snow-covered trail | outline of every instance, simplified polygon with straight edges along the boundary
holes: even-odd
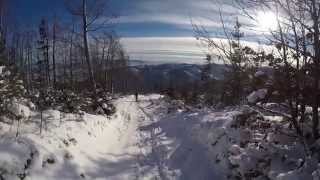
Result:
[[[155,172],[154,174],[157,174],[157,179],[164,180],[201,180],[224,179],[224,169],[216,169],[213,164],[216,158],[212,156],[210,151],[211,145],[210,139],[208,142],[210,128],[206,129],[204,125],[207,125],[205,120],[214,119],[216,114],[207,117],[207,112],[203,111],[193,111],[185,112],[179,109],[179,105],[173,105],[163,99],[155,99],[147,95],[143,100],[138,103],[138,107],[146,119],[139,125],[140,133],[145,134],[149,137],[149,142],[152,149],[150,154]],[[224,120],[228,121],[229,117]]]
[[[159,96],[150,95],[148,96],[143,96],[138,103],[132,102],[124,106],[124,102],[118,103],[123,106],[118,108],[127,113],[130,118],[129,126],[135,127],[132,132],[128,133],[128,136],[135,134],[137,135],[138,149],[135,175],[125,179],[152,180],[215,180],[258,179],[289,180],[308,179],[319,180],[318,176],[319,170],[314,171],[319,165],[312,160],[308,161],[303,167],[299,163],[304,155],[302,146],[297,143],[295,138],[284,133],[276,133],[272,126],[278,127],[277,123],[272,125],[272,121],[277,121],[282,117],[277,116],[263,115],[263,119],[255,115],[256,111],[251,111],[251,107],[244,107],[241,109],[230,107],[230,109],[217,110],[209,109],[185,109],[173,101],[169,101],[159,98]],[[283,160],[283,156],[292,156],[287,160]],[[282,141],[283,145],[278,146],[277,141]],[[244,119],[247,124],[241,125]],[[268,118],[272,119],[270,122]]]
[[[39,135],[39,114],[35,111],[31,122],[26,122],[21,126],[20,138],[14,140],[15,131],[9,126],[5,124],[0,124],[2,129],[0,143],[0,168],[5,166],[8,172],[5,179],[14,180],[18,179],[17,174],[26,174],[25,180],[58,180],[62,179],[69,180],[87,179],[92,180],[191,180],[197,179],[201,180],[222,179],[213,170],[208,148],[212,147],[206,140],[209,129],[204,129],[201,125],[202,114],[191,112],[180,112],[177,108],[171,112],[170,108],[176,108],[175,104],[171,105],[158,95],[139,96],[139,102],[135,102],[133,96],[125,96],[114,101],[117,111],[111,118],[86,114],[81,118],[74,114],[63,114],[62,120],[60,111],[49,110],[43,114],[48,122],[48,129]]]
[[[15,140],[15,127],[4,123],[0,123],[1,130],[0,134],[0,177],[4,176],[5,179],[14,180],[19,179],[19,176],[26,176],[25,180],[59,180],[63,179],[68,180],[88,179],[97,180],[145,180],[158,179],[163,180],[168,179],[162,163],[160,153],[156,147],[158,147],[154,130],[148,130],[144,131],[142,127],[147,126],[153,122],[153,120],[144,109],[148,106],[153,99],[158,99],[160,95],[152,95],[150,96],[142,96],[139,103],[135,102],[133,96],[129,96],[120,98],[114,102],[117,109],[117,113],[110,118],[86,114],[83,118],[73,114],[61,114],[59,111],[51,110],[44,112],[44,118],[46,119],[48,128],[41,134],[39,134],[39,113],[34,111],[30,122],[23,123],[19,138]],[[4,167],[5,175],[1,174]]]
[[[120,99],[116,102],[116,106],[118,110],[122,116],[122,122],[128,123],[128,129],[124,131],[125,137],[122,137],[122,141],[127,141],[126,146],[130,148],[130,142],[135,142],[133,146],[134,146],[135,151],[129,153],[134,153],[137,158],[135,164],[131,166],[137,168],[133,172],[130,178],[124,178],[127,179],[149,180],[154,179],[165,180],[172,179],[172,176],[170,179],[167,169],[165,166],[164,162],[166,158],[166,152],[161,150],[161,140],[160,142],[157,135],[159,128],[143,129],[156,121],[152,115],[147,112],[146,108],[152,108],[153,100],[159,100],[160,96],[158,95],[152,95],[148,96],[142,96],[139,98],[139,102],[135,102],[128,97]],[[127,136],[132,139],[128,141],[125,140]]]
[[[81,163],[77,163],[81,172],[85,175],[86,179],[125,180],[152,180],[156,179],[163,180],[168,180],[167,176],[163,166],[161,152],[158,152],[158,143],[155,134],[157,130],[152,129],[149,131],[142,131],[141,128],[154,122],[152,118],[144,109],[152,102],[152,99],[158,99],[160,95],[155,95],[151,96],[142,96],[138,103],[134,101],[134,97],[129,96],[118,99],[114,103],[116,107],[117,111],[116,113],[105,126],[103,131],[104,133],[97,137],[97,140],[91,142],[92,144],[87,142],[81,145],[80,158],[73,159]],[[84,148],[85,145],[89,148]]]
[[[138,179],[138,157],[140,153],[139,143],[138,122],[137,122],[139,114],[133,113],[137,111],[136,103],[126,97],[115,102],[117,108],[117,112],[110,120],[101,118],[101,121],[97,120],[98,116],[86,115],[85,120],[88,124],[85,124],[86,128],[90,127],[88,132],[79,132],[72,130],[66,135],[76,139],[77,144],[66,147],[67,151],[73,156],[70,160],[62,159],[58,159],[61,155],[57,157],[58,161],[55,165],[44,169],[42,168],[38,171],[34,173],[31,173],[30,179],[81,179],[81,178],[97,180],[115,180]],[[90,121],[94,121],[96,122],[90,126]],[[78,130],[83,131],[83,126]],[[53,154],[57,154],[56,150]]]
[[[202,139],[203,137],[197,137],[203,128],[196,127],[201,124],[201,119],[204,115],[197,113],[180,113],[174,110],[173,113],[168,113],[171,105],[166,103],[159,95],[139,96],[139,102],[135,102],[133,97],[127,97],[121,98],[115,102],[117,109],[117,118],[113,119],[118,125],[120,135],[118,144],[115,145],[115,154],[127,154],[124,159],[134,158],[126,164],[127,169],[120,169],[119,175],[113,176],[105,176],[105,179],[148,180],[176,180],[180,179],[187,180],[192,180],[197,179],[202,180],[221,179],[221,171],[213,172],[212,162],[214,158],[211,157],[207,147],[208,143],[206,139]],[[117,159],[116,162],[121,162],[123,159]]]
[[[158,129],[143,130],[144,127],[154,123],[153,117],[144,110],[149,106],[153,99],[159,99],[160,95],[150,95],[148,96],[141,96],[139,103],[135,102],[133,96],[128,96],[120,98],[114,102],[117,110],[116,114],[109,120],[103,119],[97,121],[98,116],[86,115],[85,122],[96,121],[93,125],[86,124],[86,128],[91,127],[89,138],[86,132],[78,132],[74,130],[67,135],[77,140],[77,145],[67,147],[67,151],[71,153],[73,157],[69,160],[61,159],[57,158],[59,163],[43,170],[42,168],[35,173],[31,173],[30,179],[77,179],[82,178],[96,180],[167,180],[168,176],[163,163],[164,155],[159,149],[159,142],[156,135]],[[83,126],[82,128],[78,130],[83,130]]]
[[[147,112],[148,107],[152,107],[154,100],[152,95],[151,98],[142,98],[137,105],[141,113],[141,117],[142,121],[139,121],[139,128],[140,140],[142,143],[141,149],[145,149],[146,147],[151,151],[144,155],[145,158],[140,165],[144,165],[143,162],[149,159],[149,164],[144,164],[150,169],[149,171],[155,179],[165,180],[174,179],[176,178],[174,173],[171,175],[166,166],[165,162],[167,158],[168,154],[167,147],[165,143],[164,145],[162,140],[168,138],[165,136],[159,137],[158,134],[161,133],[161,129],[159,127],[145,128],[151,125],[157,121],[156,117],[152,115]]]

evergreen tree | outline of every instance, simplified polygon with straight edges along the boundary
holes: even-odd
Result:
[[[224,89],[222,97],[222,101],[227,104],[238,104],[241,100],[241,98],[245,96],[247,92],[246,91],[249,79],[249,75],[248,73],[250,62],[248,57],[244,50],[246,47],[242,47],[241,41],[245,34],[241,30],[242,26],[237,18],[234,28],[233,32],[231,33],[230,46],[230,51],[227,57],[226,56],[227,62],[227,69],[225,70]]]

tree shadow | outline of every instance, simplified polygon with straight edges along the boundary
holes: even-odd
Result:
[[[64,159],[62,163],[56,164],[61,168],[59,168],[54,172],[49,173],[52,174],[56,176],[57,177],[51,177],[54,179],[63,179],[78,180],[83,178],[84,180],[84,177],[80,177],[84,175],[85,176],[84,172],[82,172],[79,170],[79,166],[75,163],[70,160],[66,159]],[[48,168],[50,168],[49,166]]]
[[[210,155],[208,151],[208,147],[202,143],[198,142],[195,136],[194,128],[198,126],[211,126],[207,124],[204,124],[200,121],[208,114],[205,112],[198,111],[200,112],[194,112],[174,113],[163,115],[158,121],[145,126],[138,129],[141,131],[154,131],[160,129],[161,131],[156,134],[156,138],[158,151],[162,152],[162,163],[167,167],[172,170],[180,170],[180,179],[187,180],[201,179],[202,180],[223,179],[223,175],[218,173],[219,172],[214,172],[214,168],[212,166]],[[159,138],[164,135],[170,139],[175,139],[173,140],[180,143],[178,144],[164,144],[165,139]]]
[[[138,176],[137,162],[137,155],[127,154],[129,153],[121,154],[112,154],[110,153],[106,154],[102,154],[103,158],[101,158],[95,159],[89,156],[86,157],[95,165],[86,170],[86,175],[91,178],[94,179],[100,178],[103,179],[116,179],[133,179],[137,178],[131,176]]]

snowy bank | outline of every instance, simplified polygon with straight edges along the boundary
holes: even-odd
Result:
[[[248,102],[254,104],[252,103],[256,103],[260,100],[263,100],[266,96],[268,92],[268,90],[266,89],[259,89],[259,90],[252,92],[247,98]]]

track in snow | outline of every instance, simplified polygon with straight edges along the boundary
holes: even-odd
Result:
[[[162,145],[160,140],[159,142],[156,133],[157,129],[153,128],[147,131],[148,132],[150,137],[149,139],[151,147],[151,157],[153,157],[153,161],[154,160],[157,167],[158,175],[159,176],[161,180],[168,180],[167,176],[165,173],[164,161],[165,155],[162,153],[166,153],[165,152],[161,150]],[[154,121],[151,115],[148,114],[140,104],[138,104],[138,107],[146,119],[150,122],[154,122]],[[142,138],[144,136],[142,132],[140,131],[143,131],[139,129]],[[152,103],[152,100],[149,101]],[[147,139],[145,136],[144,139]]]
[[[169,177],[165,162],[167,156],[167,152],[165,147],[162,143],[160,138],[164,137],[159,136],[161,129],[157,127],[150,128],[149,125],[154,123],[155,121],[154,117],[145,110],[147,108],[151,108],[153,104],[152,97],[146,96],[148,97],[142,97],[139,102],[134,102],[132,97],[132,100],[128,100],[128,98],[118,100],[118,104],[117,109],[121,112],[122,116],[121,120],[127,123],[126,127],[136,127],[136,132],[129,132],[125,129],[122,129],[122,135],[128,137],[133,135],[137,136],[137,142],[136,144],[139,149],[139,153],[136,155],[137,159],[137,164],[132,166],[135,167],[134,174],[131,179],[144,180],[155,180],[168,180],[173,179]]]

